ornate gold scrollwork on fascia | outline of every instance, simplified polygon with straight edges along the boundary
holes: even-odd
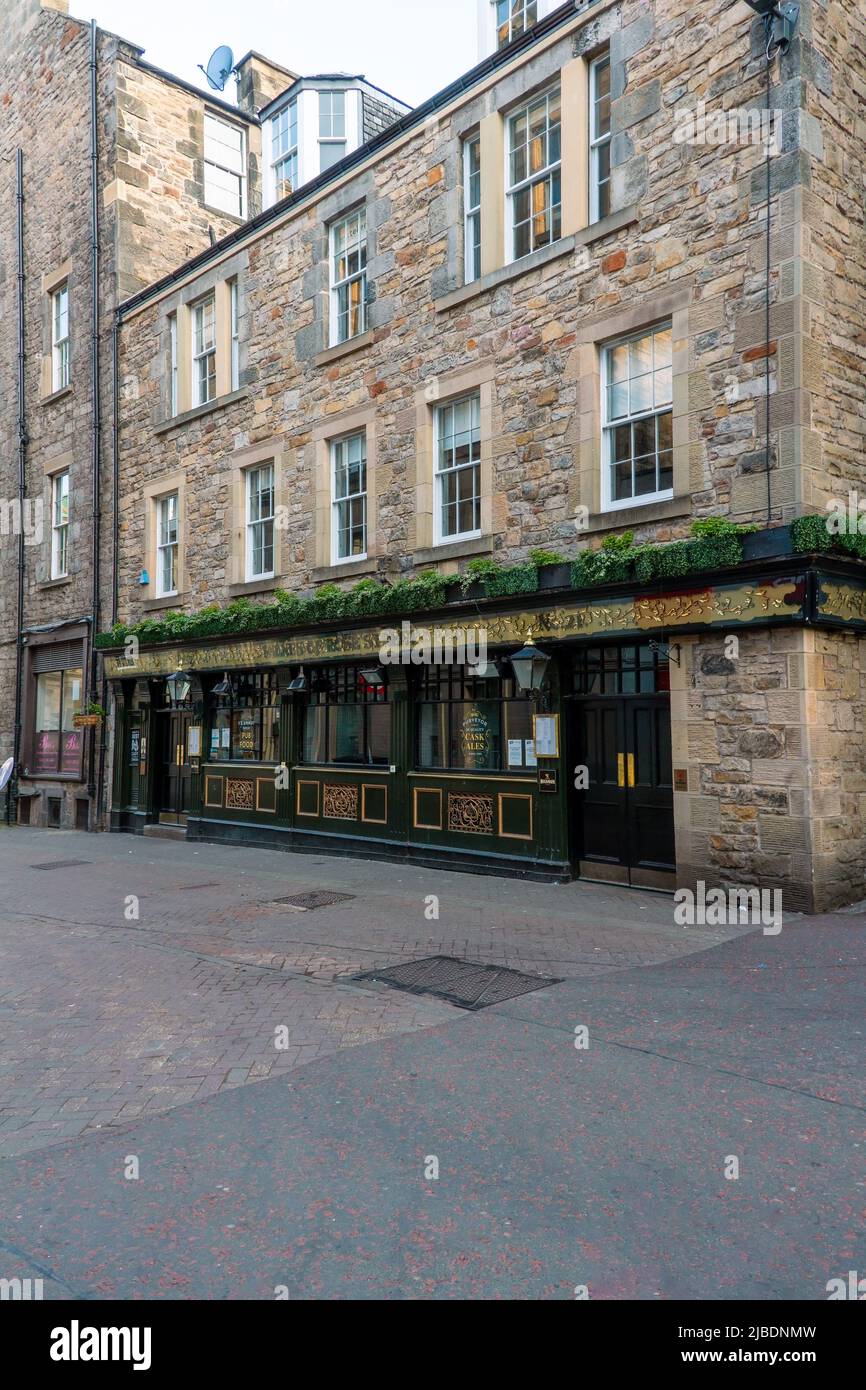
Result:
[[[456,794],[451,793],[448,798],[448,830],[457,832],[479,834],[492,834],[494,806],[492,797],[486,796]]]
[[[846,583],[833,581],[821,576],[820,581],[820,614],[825,617],[836,617],[843,620],[866,622],[866,589]]]
[[[358,788],[352,785],[344,784],[325,784],[323,788],[323,817],[327,819],[358,820]]]

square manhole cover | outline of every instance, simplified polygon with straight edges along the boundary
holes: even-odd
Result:
[[[329,891],[314,891],[306,893],[298,894],[273,900],[267,904],[272,907],[286,907],[302,911],[310,911],[323,907],[336,905],[344,902],[354,900],[355,895]]]
[[[34,870],[48,871],[89,865],[90,861],[80,861],[73,860],[69,861],[53,861],[30,866]]]
[[[464,1009],[473,1011],[560,983],[560,979],[531,976],[504,967],[483,965],[445,957],[435,957],[365,973],[352,978],[357,981],[374,981],[405,992],[428,995],[442,999]]]

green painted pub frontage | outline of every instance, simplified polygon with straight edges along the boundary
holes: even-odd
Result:
[[[757,694],[740,720],[742,746],[762,721],[756,701],[786,696],[790,729],[801,722],[778,670],[793,670],[809,629],[850,636],[866,630],[866,596],[862,564],[844,557],[758,555],[733,569],[654,586],[573,590],[561,566],[541,576],[537,593],[491,599],[456,594],[437,611],[401,618],[327,623],[316,631],[280,630],[104,651],[105,673],[114,695],[112,830],[141,833],[154,826],[175,826],[192,839],[349,854],[558,881],[579,877],[668,890],[703,871],[715,881],[725,878],[724,858],[704,865],[689,838],[738,777],[737,801],[748,802],[753,782],[790,783],[803,759],[802,741],[783,737],[779,768],[729,777],[711,749],[716,711],[754,683]],[[532,678],[512,663],[529,639],[538,656]],[[383,661],[386,633],[403,630],[401,657]],[[418,633],[445,633],[446,647],[431,656]],[[780,810],[756,788],[759,815]],[[446,642],[462,633],[471,661]]]

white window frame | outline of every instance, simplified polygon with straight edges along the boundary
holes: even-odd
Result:
[[[368,468],[366,430],[361,430],[332,441],[330,445],[331,463],[331,493],[332,501],[331,552],[333,564],[349,563],[367,559],[369,543],[368,518]],[[341,524],[343,512],[352,510],[350,504],[361,499],[363,516],[363,551],[341,554],[340,538],[345,528]],[[340,491],[338,479],[338,469],[344,468],[347,480],[350,475],[350,469],[360,462],[362,487],[356,492]],[[341,458],[341,453],[360,440],[361,444],[360,458]]]
[[[271,120],[271,169],[274,201],[278,201],[297,190],[300,182],[299,111],[297,98],[292,98]],[[285,166],[294,173],[294,178],[288,177]],[[289,182],[290,188],[281,187]]]
[[[605,67],[610,77],[610,55],[607,51],[591,62],[589,78],[589,138],[590,160],[589,182],[590,190],[590,222],[593,223],[608,215],[610,208],[610,171],[609,156],[612,137],[610,118],[607,131],[600,134],[598,126],[598,75]],[[601,153],[604,148],[608,150],[608,173],[606,181],[600,178],[600,165]],[[608,206],[606,210],[602,209],[600,191],[603,182],[606,186]]]
[[[367,331],[367,241],[366,208],[361,206],[331,225],[329,237],[330,293],[330,346],[336,346],[360,336]],[[341,229],[350,229],[355,224],[357,229],[346,242],[345,253],[346,259],[357,253],[358,261],[357,268],[351,271],[347,265],[343,274],[339,274],[337,242]],[[359,307],[359,326],[355,332],[342,332],[341,323],[345,318],[347,331],[350,327],[351,309],[350,303],[351,287],[358,282],[361,287]],[[341,299],[344,291],[346,296],[346,310],[341,309]]]
[[[507,262],[512,263],[545,246],[552,245],[562,239],[562,151],[561,144],[562,122],[562,95],[560,82],[556,82],[510,112],[506,116],[505,169],[507,234]],[[560,122],[554,125],[559,145],[559,156],[540,169],[526,174],[522,179],[512,184],[512,160],[514,152],[512,141],[514,124],[522,115],[529,119],[529,112],[543,102],[547,103],[546,137],[549,141],[551,127],[549,118],[552,103],[559,108]],[[550,235],[547,240],[535,244],[535,233],[531,232],[532,243],[529,249],[518,257],[516,251],[516,226],[515,222],[517,198],[523,192],[532,188],[546,181],[551,187],[551,201],[549,205]],[[559,179],[559,203],[552,201],[552,183],[557,174]],[[559,234],[554,236],[554,211],[559,208]],[[528,165],[531,142],[526,143]],[[533,220],[530,216],[529,223],[531,229]]]
[[[605,343],[601,347],[602,475],[602,511],[609,512],[646,505],[673,498],[673,389],[672,326],[670,321],[663,321]],[[637,495],[633,491],[629,497],[614,500],[612,484],[613,445],[615,429],[648,420],[658,421],[664,415],[671,415],[671,487]],[[611,356],[615,349],[624,347],[648,337],[653,340],[653,365],[652,372],[653,402],[652,407],[631,411],[631,382],[636,379],[629,374],[627,381],[629,396],[628,414],[611,416],[609,389],[613,384],[611,372]],[[670,368],[665,364],[656,365],[656,336],[665,333],[671,334],[671,357]],[[669,399],[656,403],[656,373],[670,370],[671,384]],[[658,472],[659,446],[659,426],[656,422],[655,459]],[[634,488],[633,432],[632,434],[632,483]]]
[[[227,215],[243,220],[247,214],[247,137],[245,128],[207,109],[204,115],[204,201],[206,205]],[[219,189],[211,182],[209,191],[208,170],[214,170],[225,178],[236,181],[237,187],[237,201],[230,197],[228,189]],[[213,130],[215,126],[231,131],[238,138],[239,148],[236,154],[225,141],[213,139]],[[233,206],[227,207],[210,196],[213,192],[224,193]]]
[[[477,389],[438,404],[434,412],[433,503],[433,532],[435,545],[446,545],[479,537],[483,534],[481,512],[483,497],[481,415],[481,393]],[[477,480],[477,489],[473,490],[473,499],[477,498],[479,527],[466,531],[446,532],[443,525],[444,501],[444,479],[473,468]],[[466,402],[473,402],[473,418],[470,433],[477,434],[477,439],[471,441],[475,454],[468,463],[442,469],[443,445],[443,418],[447,412],[452,411]],[[474,419],[477,410],[477,427]]]
[[[232,391],[238,391],[240,383],[239,301],[239,280],[235,278],[229,282],[230,305],[230,370],[231,374],[230,385]]]
[[[156,593],[158,597],[177,596],[179,579],[180,537],[179,493],[174,491],[156,499]],[[164,558],[169,555],[170,570],[174,581],[172,587],[166,587],[164,580]],[[173,539],[164,539],[172,536],[165,526],[173,521],[174,526]],[[168,508],[174,501],[174,517],[168,516]]]
[[[52,580],[67,578],[69,573],[69,529],[70,507],[70,474],[68,469],[53,475],[51,479],[51,539],[50,576]],[[62,510],[65,501],[65,518]]]
[[[70,363],[69,304],[69,282],[63,282],[50,295],[52,358],[52,389],[55,393],[69,386],[71,380]]]
[[[500,50],[516,38],[535,26],[539,18],[539,7],[538,0],[492,0],[494,20],[494,31],[496,51]],[[500,20],[499,13],[501,3],[507,5],[508,13],[506,20]],[[507,28],[507,36],[502,38],[502,31]],[[531,18],[526,19],[531,13]]]
[[[245,570],[246,582],[270,579],[275,576],[276,553],[276,475],[274,462],[262,462],[244,470],[243,480],[245,501]],[[271,511],[269,515],[263,514],[253,517],[253,483],[261,473],[270,472]],[[254,555],[257,548],[263,551],[267,548],[267,530],[270,526],[270,546],[272,553],[273,564],[269,570],[254,570]],[[264,529],[262,545],[257,547],[255,543],[259,527]],[[260,494],[268,489],[259,489]]]
[[[481,277],[481,255],[482,217],[481,194],[482,187],[481,160],[481,143],[479,134],[464,140],[464,273],[465,283],[471,283]],[[471,153],[476,147],[478,151],[478,195],[477,202],[472,201],[472,188]],[[477,224],[477,254],[475,230]]]
[[[178,414],[179,402],[179,371],[178,348],[178,317],[176,312],[169,316],[169,355],[170,359],[169,410],[172,418]]]
[[[333,89],[323,89],[318,92],[318,125],[319,173],[323,172],[348,154],[349,147],[348,136],[348,94],[345,90]],[[334,134],[335,115],[333,109],[333,98],[341,98],[343,103],[342,118],[342,135]],[[323,161],[322,148],[326,146],[338,146],[343,145],[343,152],[328,164]],[[323,126],[326,116],[330,127],[330,133],[323,133]],[[325,100],[329,103],[327,112],[323,109]]]
[[[192,333],[192,376],[193,408],[208,404],[216,399],[216,296],[212,293],[191,305]],[[212,337],[209,343],[204,336],[204,313],[209,305],[211,310]],[[208,366],[203,378],[200,369],[201,363],[208,361]],[[202,385],[206,389],[202,395]],[[212,379],[213,394],[210,385]]]

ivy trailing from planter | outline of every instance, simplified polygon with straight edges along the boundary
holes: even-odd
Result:
[[[791,524],[791,532],[792,546],[795,553],[846,553],[866,561],[866,535],[855,532],[843,531],[835,532],[829,528],[830,517],[826,513],[805,516],[794,520]]]
[[[574,588],[593,587],[600,584],[637,582],[643,584],[680,578],[693,573],[736,566],[742,560],[742,537],[759,528],[739,526],[719,516],[696,520],[692,525],[692,539],[663,545],[633,545],[633,532],[607,537],[598,551],[584,551],[572,565],[572,584]]]

